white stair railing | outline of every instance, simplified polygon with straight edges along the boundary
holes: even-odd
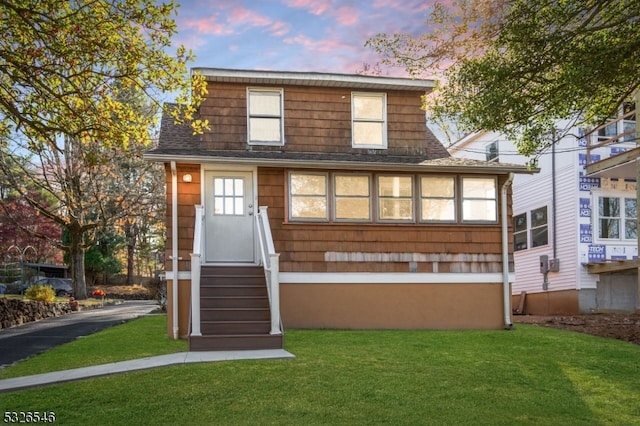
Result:
[[[279,280],[279,254],[275,252],[266,206],[260,206],[256,218],[256,226],[259,238],[261,258],[265,272],[268,294],[270,303],[271,323],[271,330],[270,334],[275,335],[282,334],[280,313]]]
[[[191,255],[191,336],[201,336],[200,305],[200,286],[201,264],[201,255],[204,209],[203,205],[196,205],[193,245],[193,251]]]

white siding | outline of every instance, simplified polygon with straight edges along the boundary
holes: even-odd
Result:
[[[596,288],[598,276],[587,273],[584,264],[595,259],[588,252],[605,251],[607,261],[614,255],[630,259],[637,255],[637,243],[633,241],[598,241],[593,225],[597,218],[598,195],[616,195],[622,197],[635,197],[635,183],[583,178],[586,150],[583,138],[568,136],[555,145],[556,215],[556,257],[560,262],[560,272],[548,272],[548,290],[590,290]],[[532,175],[516,175],[513,185],[513,216],[547,205],[549,235],[547,245],[514,252],[516,281],[513,285],[513,293],[518,294],[522,291],[534,293],[543,291],[543,275],[539,270],[540,255],[546,255],[552,260],[554,252],[553,220],[552,151],[548,150],[538,158],[540,173]],[[515,154],[515,146],[499,134],[488,132],[463,139],[449,149],[454,157],[485,160],[485,147],[497,140],[499,141],[499,162],[504,163],[524,164],[528,159]],[[592,162],[615,154],[621,148],[630,148],[621,144],[614,146],[601,148],[593,152]],[[588,207],[581,209],[581,200]],[[574,135],[580,135],[579,130],[575,128]]]

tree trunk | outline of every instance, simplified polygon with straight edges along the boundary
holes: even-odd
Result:
[[[71,275],[73,283],[73,295],[75,299],[81,300],[87,298],[87,293],[85,277],[84,252],[82,241],[83,233],[79,227],[71,226],[68,228],[70,240],[69,255],[71,263]]]
[[[137,241],[137,225],[127,221],[124,227],[124,230],[127,241],[127,274],[126,285],[134,285],[134,270],[135,252],[135,248]]]

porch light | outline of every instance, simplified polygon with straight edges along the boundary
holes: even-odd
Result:
[[[183,182],[189,183],[192,182],[192,175],[189,173],[185,174],[184,174],[182,178]]]

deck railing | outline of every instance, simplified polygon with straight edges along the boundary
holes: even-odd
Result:
[[[606,146],[620,143],[624,143],[627,137],[631,137],[636,144],[636,127],[633,126],[623,131],[605,139],[605,138],[599,135],[599,131],[613,125],[617,126],[622,121],[635,121],[634,117],[636,113],[635,109],[634,109],[591,130],[587,135],[587,145],[586,149],[587,157],[587,165],[593,163],[591,156],[593,150]]]
[[[191,316],[191,336],[201,336],[200,319],[200,285],[201,263],[201,254],[204,213],[204,207],[201,205],[195,205],[195,211],[194,235],[193,242],[193,251],[191,254]]]
[[[282,334],[280,312],[279,279],[279,254],[275,252],[266,206],[260,206],[256,218],[256,226],[259,241],[261,258],[265,272],[268,294],[270,303],[271,325],[271,330],[270,334],[274,335],[278,334]]]

